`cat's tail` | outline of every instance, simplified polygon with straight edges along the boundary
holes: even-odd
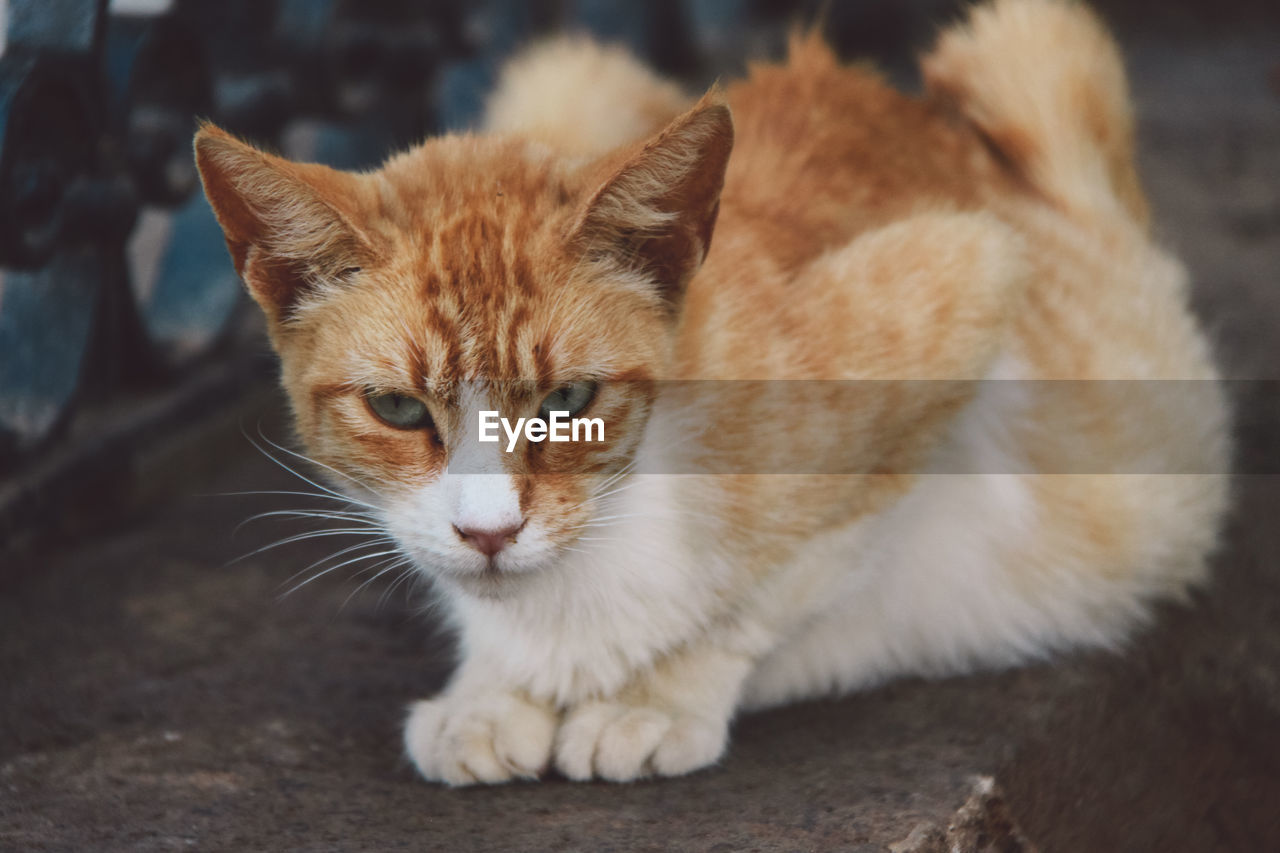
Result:
[[[1146,204],[1133,163],[1133,122],[1125,73],[1116,45],[1094,13],[1073,0],[993,0],[973,9],[967,21],[945,31],[921,67],[930,93],[957,106],[1025,182],[1059,206],[1085,216],[1121,208],[1142,223],[1146,221]]]
[[[595,156],[655,133],[690,106],[693,101],[673,83],[661,78],[622,47],[602,45],[585,36],[559,36],[532,46],[504,65],[496,87],[486,102],[485,128],[493,132],[523,133],[566,153],[578,156]]]

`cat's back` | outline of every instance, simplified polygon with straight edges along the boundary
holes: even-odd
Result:
[[[736,133],[734,153],[727,172],[717,239],[737,230],[753,233],[784,269],[793,269],[825,250],[841,246],[860,233],[926,208],[967,209],[981,206],[985,193],[1009,181],[970,125],[959,120],[943,104],[902,94],[867,65],[843,65],[817,34],[794,37],[785,63],[753,66],[748,77],[727,89]]]
[[[978,296],[981,286],[953,277],[925,276],[930,281],[897,303],[898,330],[874,327],[874,314],[866,311],[867,300],[881,301],[898,262],[888,255],[905,253],[909,262],[919,257],[918,246],[874,252],[864,259],[880,270],[874,275],[842,275],[813,269],[864,236],[925,213],[951,214],[988,209],[993,197],[1019,193],[1017,186],[974,129],[942,101],[908,96],[892,87],[869,67],[843,65],[818,35],[794,37],[786,62],[752,67],[747,78],[727,90],[736,133],[711,252],[686,292],[677,364],[682,376],[694,378],[849,378],[909,371],[911,375],[935,375],[937,368],[924,369],[899,357],[892,368],[881,356],[888,340],[922,339],[932,334],[924,320],[943,305]],[[908,229],[908,244],[954,236],[944,225]],[[929,249],[943,261],[952,253],[934,244]],[[895,355],[908,354],[912,347],[905,344]]]

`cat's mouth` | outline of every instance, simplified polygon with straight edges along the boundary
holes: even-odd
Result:
[[[446,587],[474,597],[486,599],[511,598],[567,557],[573,549],[566,544],[550,541],[537,529],[531,526],[520,541],[512,542],[490,554],[484,554],[472,546],[451,542],[444,548],[439,541],[415,542],[411,536],[401,540],[421,570]]]
[[[442,573],[448,582],[465,593],[480,598],[493,600],[513,597],[546,568],[547,563],[540,561],[512,560],[506,554],[487,557],[483,563],[473,563],[465,568],[459,567],[455,570]]]

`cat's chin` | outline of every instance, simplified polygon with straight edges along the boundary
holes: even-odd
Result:
[[[537,572],[522,571],[518,572],[495,569],[487,569],[482,572],[449,575],[447,581],[460,591],[473,597],[493,601],[505,600],[518,596],[522,590],[534,581]]]

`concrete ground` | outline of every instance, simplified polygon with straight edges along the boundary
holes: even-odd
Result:
[[[0,850],[523,850],[1120,851],[1280,851],[1280,393],[1280,350],[1280,39],[1275,32],[1188,44],[1130,38],[1147,179],[1162,239],[1186,259],[1195,274],[1196,305],[1216,339],[1241,410],[1237,500],[1211,587],[1185,607],[1169,607],[1124,655],[1081,655],[1021,670],[934,682],[906,681],[842,700],[806,704],[739,720],[730,754],[720,767],[685,778],[619,786],[558,781],[453,791],[418,782],[400,755],[398,727],[404,703],[432,693],[448,674],[449,646],[410,590],[336,571],[282,598],[294,574],[332,549],[333,540],[314,540],[232,560],[303,526],[273,519],[235,528],[249,514],[295,506],[289,498],[214,496],[227,491],[291,489],[291,478],[240,439],[208,445],[196,470],[169,499],[104,530],[0,557]],[[287,434],[267,405],[267,434]],[[979,778],[993,779],[998,790],[981,793]]]

